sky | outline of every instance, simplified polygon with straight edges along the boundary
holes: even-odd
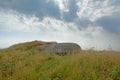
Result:
[[[71,42],[78,43],[81,47],[83,49],[88,49],[92,47],[93,47],[97,50],[108,50],[110,46],[113,50],[120,51],[120,0],[0,0],[0,48],[5,48],[18,43],[37,40],[48,41],[67,42]]]

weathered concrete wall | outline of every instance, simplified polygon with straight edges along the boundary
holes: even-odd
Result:
[[[78,52],[82,49],[81,48],[78,44],[74,43],[58,43],[54,44],[44,44],[39,46],[39,47],[42,51],[51,52],[61,55],[63,54],[72,53]]]

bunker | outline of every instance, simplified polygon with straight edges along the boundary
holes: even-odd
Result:
[[[55,43],[53,44],[44,44],[39,46],[39,47],[42,51],[55,53],[59,55],[64,55],[70,53],[71,54],[72,53],[76,53],[80,51],[81,49],[81,48],[78,44],[74,43]]]

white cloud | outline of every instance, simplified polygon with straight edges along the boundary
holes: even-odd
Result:
[[[14,30],[17,31],[17,30],[21,32],[22,33],[27,31],[29,36],[29,33],[33,35],[27,37],[24,35],[21,37],[16,36],[12,37],[0,37],[0,46],[5,47],[15,43],[23,42],[27,41],[36,40],[55,41],[62,42],[74,42],[80,44],[80,45],[82,48],[83,49],[93,46],[100,50],[101,49],[107,49],[108,44],[109,45],[112,45],[113,49],[116,50],[120,50],[120,45],[119,41],[120,39],[119,35],[106,32],[103,27],[99,26],[94,26],[90,25],[86,28],[80,30],[76,24],[72,22],[66,22],[56,19],[52,17],[44,17],[44,19],[43,20],[39,20],[39,18],[35,16],[28,17],[22,14],[21,14],[14,12],[15,11],[4,13],[6,12],[1,11],[0,14],[0,23],[1,21],[0,25],[3,25],[3,31],[5,34],[7,30],[10,30],[14,32]]]
[[[68,6],[68,1],[70,0],[54,0],[58,5],[60,9],[61,10],[65,12],[68,12],[70,10],[66,7]]]
[[[99,9],[94,12],[90,18],[91,21],[95,21],[100,18],[104,16],[111,16],[114,12],[111,11],[114,10],[114,7],[108,7],[106,8]]]
[[[79,17],[80,18],[86,18],[93,22],[100,18],[104,16],[108,16],[115,15],[113,14],[120,11],[120,8],[117,6],[113,6],[110,4],[114,1],[106,0],[80,0],[82,1],[78,1],[77,6],[78,4],[79,9],[77,13],[76,13]]]
[[[5,12],[1,10],[0,13],[0,24],[1,26],[0,27],[2,27],[1,31],[2,30],[10,31],[13,30],[23,30],[26,26],[25,25],[21,23],[19,19],[21,18],[21,15],[16,13],[17,12],[11,11],[13,10],[7,11],[5,11]]]

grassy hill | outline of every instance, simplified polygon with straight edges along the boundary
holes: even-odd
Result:
[[[75,54],[68,55],[64,56],[59,56],[53,53],[45,53],[41,52],[39,48],[35,46],[37,46],[43,44],[47,43],[46,42],[38,41],[32,41],[34,42],[30,42],[18,44],[12,46],[6,49],[2,50],[0,50],[0,80],[120,80],[120,52],[116,52],[112,51],[111,52],[107,51],[80,51],[79,53]]]

